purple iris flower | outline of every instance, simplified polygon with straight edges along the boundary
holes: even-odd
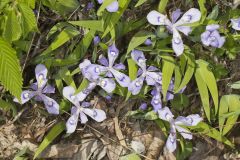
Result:
[[[71,110],[71,115],[67,122],[66,123],[67,133],[72,133],[76,130],[77,124],[79,120],[79,116],[80,116],[80,120],[82,124],[85,124],[88,120],[87,115],[91,117],[93,119],[98,122],[101,122],[106,119],[106,113],[102,110],[98,109],[94,109],[86,108],[90,106],[90,103],[86,102],[81,102],[82,99],[79,97],[82,97],[78,94],[75,95],[75,91],[73,87],[69,86],[63,88],[63,96],[73,103],[74,105]]]
[[[174,115],[173,115],[168,107],[161,108],[163,109],[158,110],[158,114],[160,119],[167,121],[170,123],[170,133],[166,143],[166,147],[170,152],[174,152],[176,148],[177,131],[186,139],[192,139],[192,135],[190,131],[182,127],[183,126],[196,126],[200,121],[201,123],[202,119],[198,114],[193,114],[186,117],[180,116],[175,119],[174,120]]]
[[[149,38],[145,40],[144,44],[148,46],[152,45],[152,43],[151,38],[150,40]]]
[[[147,103],[142,103],[139,108],[139,109],[144,111],[145,110],[147,109]]]
[[[114,1],[106,7],[107,11],[110,12],[117,12],[119,7],[119,4],[117,0],[115,1]],[[105,0],[97,0],[99,4],[102,4],[104,1]]]
[[[116,81],[123,87],[128,87],[128,86],[130,82],[130,78],[124,74],[118,71],[119,70],[124,70],[125,68],[125,67],[122,63],[116,64],[114,66],[114,63],[117,57],[118,57],[119,51],[116,47],[114,43],[113,45],[109,46],[108,51],[108,59],[103,56],[100,56],[99,61],[99,63],[103,65],[103,66],[96,64],[92,64],[88,65],[81,71],[85,72],[82,74],[89,79],[91,76],[91,79],[97,79],[101,76],[99,75],[104,75],[111,78],[111,77],[115,77]]]
[[[172,22],[167,18],[167,16],[160,13],[156,11],[151,11],[147,16],[147,18],[148,22],[154,25],[166,25],[167,29],[171,32],[172,32],[173,36],[172,41],[172,45],[173,49],[177,56],[179,56],[183,53],[184,49],[184,47],[182,39],[180,34],[179,31],[188,36],[188,35],[192,30],[190,26],[187,26],[190,24],[199,21],[201,17],[201,13],[198,9],[194,8],[191,8],[185,13],[183,15],[179,20],[180,15],[181,17],[182,12],[178,9],[172,13],[172,18],[171,16]]]
[[[201,34],[201,40],[203,44],[207,46],[211,46],[217,48],[221,48],[223,45],[225,41],[225,37],[221,36],[220,35],[217,29],[219,29],[219,25],[214,24],[206,26],[206,31]]]
[[[53,93],[55,93],[55,88],[50,85],[46,85],[48,80],[47,77],[47,68],[42,64],[38,64],[35,69],[35,74],[37,82],[36,82],[30,85],[32,90],[24,90],[21,95],[21,105],[25,103],[34,97],[35,100],[39,101],[43,101],[47,110],[50,114],[59,114],[59,106],[57,102],[51,98],[50,98],[44,94]],[[17,99],[15,99],[13,100],[20,103]]]
[[[231,19],[232,28],[236,30],[240,31],[240,18],[236,18],[238,19]]]
[[[86,10],[91,10],[94,6],[93,2],[90,2],[88,3],[86,8],[88,9]]]
[[[93,40],[95,46],[97,46],[100,42],[100,37],[99,36],[95,36]]]
[[[160,72],[156,72],[158,69],[156,67],[150,66],[147,68],[146,63],[146,59],[142,51],[137,50],[133,50],[131,53],[131,56],[132,58],[137,64],[141,69],[138,72],[139,77],[132,81],[128,87],[128,89],[133,95],[137,95],[140,91],[143,85],[144,80],[146,80],[147,84],[150,85],[154,85],[157,83],[162,83],[162,76]]]
[[[161,92],[162,90],[162,84],[157,83],[156,82],[155,87],[151,92],[151,93],[153,97],[151,101],[151,103],[153,107],[155,112],[159,112],[157,111],[162,108]],[[174,89],[174,85],[173,80],[171,80],[168,90],[166,94],[166,101],[169,101],[173,99],[174,97],[173,91]],[[183,93],[186,87],[186,86],[182,88],[178,93]]]
[[[89,60],[85,59],[82,63],[80,63],[79,67],[84,77],[88,79],[90,82],[86,88],[81,92],[78,94],[81,94],[81,100],[85,99],[87,96],[87,95],[91,93],[92,91],[97,85],[104,89],[107,93],[111,93],[115,89],[116,85],[115,81],[111,78],[105,78],[98,76],[98,78],[93,77],[88,71],[87,71],[89,67],[91,67],[92,64],[91,63]]]

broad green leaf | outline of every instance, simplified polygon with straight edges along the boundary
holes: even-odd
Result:
[[[129,53],[134,49],[140,45],[144,43],[147,38],[152,37],[152,38],[155,37],[151,32],[141,31],[139,32],[134,35],[129,43],[128,49],[127,50],[127,54]]]
[[[202,23],[205,19],[207,15],[207,10],[205,6],[206,0],[198,0],[199,8],[200,6],[201,16],[201,21]]]
[[[68,27],[66,28],[62,31],[59,34],[56,38],[51,44],[42,54],[44,55],[48,54],[52,51],[58,48],[68,41],[72,38],[80,34],[81,33],[74,28],[72,27]]]
[[[204,81],[208,88],[211,94],[215,107],[215,116],[218,112],[218,102],[219,104],[218,97],[218,90],[216,80],[213,73],[209,69],[209,63],[203,60],[198,60],[195,62],[199,65],[198,66],[196,70],[196,73],[198,73]]]
[[[22,81],[21,70],[20,66],[19,61],[16,55],[16,51],[12,48],[11,48],[10,44],[5,41],[0,37],[0,79],[1,84],[8,90],[10,91],[10,93],[19,99],[22,91]]]
[[[99,31],[102,32],[104,31],[103,24],[101,20],[83,20],[81,21],[69,21],[69,23],[75,25],[86,28],[93,30]]]
[[[138,0],[137,4],[133,7],[137,7],[141,5],[147,1],[148,0]]]
[[[222,134],[225,135],[233,126],[237,120],[239,116],[234,114],[226,118],[222,116],[224,115],[224,114],[233,112],[240,111],[239,107],[240,105],[240,99],[239,101],[240,96],[238,95],[225,95],[221,98],[219,108],[219,127]]]
[[[210,123],[211,120],[211,116],[209,100],[209,95],[207,86],[204,80],[199,72],[200,71],[196,71],[195,73],[195,77],[197,85],[200,95],[203,107],[207,118]]]
[[[120,157],[120,159],[118,160],[141,160],[141,159],[137,154],[133,153],[125,156]]]
[[[185,72],[184,77],[181,82],[181,83],[178,87],[177,89],[174,89],[176,94],[177,93],[182,89],[182,88],[186,86],[191,79],[193,75],[195,68],[195,63],[194,56],[193,54],[189,52],[190,53],[186,53],[183,55],[184,57],[187,61],[187,67]]]
[[[6,5],[7,4],[11,1],[9,0],[1,0],[0,3],[0,14],[2,10]]]
[[[222,136],[220,132],[214,128],[213,128],[207,124],[203,122],[201,122],[196,126],[189,127],[190,129],[195,131],[199,134],[203,136],[207,135],[208,136],[212,138],[229,146],[233,148],[234,146],[234,144],[226,138],[227,137]]]
[[[36,8],[35,7],[35,0],[19,0],[21,5],[23,2],[25,4],[32,9]]]
[[[14,9],[13,9],[9,10],[9,11],[7,15],[7,18],[4,29],[3,34],[3,38],[10,42],[18,40],[21,36],[22,33],[21,26],[18,20],[16,13]]]
[[[158,11],[161,13],[163,13],[165,11],[168,1],[169,0],[160,0],[158,7]]]
[[[71,13],[75,11],[79,6],[80,5],[78,1],[79,0],[66,0],[68,1],[64,0],[42,0],[43,5],[45,5],[50,8],[56,11],[62,15],[64,16],[65,15],[69,13]]]
[[[37,25],[36,18],[33,12],[33,10],[26,5],[24,4],[19,4],[19,9],[21,13],[21,18],[22,32],[24,37],[26,37],[27,36],[29,32],[33,31],[37,31]]]
[[[163,62],[162,75],[162,91],[164,99],[165,101],[166,99],[166,94],[168,90],[169,86],[170,83],[172,78],[175,66],[175,62],[174,58],[167,54],[163,54],[159,56],[161,57]]]
[[[64,131],[65,127],[65,122],[60,122],[58,123],[52,128],[51,129],[47,135],[45,137],[40,145],[36,151],[33,159],[36,159],[44,150],[58,135]]]
[[[137,77],[137,74],[138,68],[136,64],[132,59],[128,59],[128,61],[127,59],[128,63],[129,77],[132,81],[133,80]],[[131,95],[131,92],[128,91],[126,98],[127,101]]]

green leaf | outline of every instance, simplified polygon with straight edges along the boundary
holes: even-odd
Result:
[[[185,72],[184,77],[181,82],[181,83],[178,87],[174,92],[177,93],[184,87],[186,86],[191,79],[193,75],[195,68],[195,63],[194,54],[193,54],[189,52],[184,54],[183,55],[185,59],[186,59],[187,63],[186,71]]]
[[[11,9],[8,13],[7,18],[4,29],[3,34],[3,38],[10,42],[18,40],[21,36],[22,33],[21,26],[18,20],[15,10]]]
[[[237,120],[238,119],[238,115],[235,114],[231,115],[228,117],[227,118],[223,117],[224,114],[234,112],[240,111],[239,107],[240,105],[240,99],[239,101],[240,96],[238,95],[225,95],[221,98],[219,108],[219,128],[223,136],[224,135],[233,127],[233,126]]]
[[[219,9],[218,5],[216,5],[213,9],[211,13],[207,16],[207,19],[211,19],[214,20],[218,17]]]
[[[33,159],[36,159],[45,148],[55,139],[58,135],[64,131],[65,127],[65,122],[60,122],[57,124],[52,128],[51,129],[40,145],[36,151]]]
[[[130,3],[130,0],[118,0],[119,4],[119,10],[117,12],[113,13],[107,13],[107,18],[111,18],[110,19],[109,21],[105,21],[105,22],[107,25],[105,29],[105,31],[102,36],[103,39],[110,31],[114,30],[115,25],[119,20],[124,12],[127,8],[129,3]],[[111,38],[114,39],[114,37]]]
[[[170,83],[172,78],[175,66],[175,62],[174,58],[167,54],[163,54],[159,56],[161,57],[163,62],[162,75],[162,91],[164,99],[165,101],[166,99],[166,94],[168,90],[169,86]]]
[[[103,24],[101,20],[84,20],[82,21],[69,21],[68,23],[82,27],[87,28],[93,30],[99,31],[102,32],[104,31]]]
[[[207,135],[208,136],[215,139],[216,140],[225,144],[233,148],[234,146],[234,144],[226,138],[227,137],[222,136],[220,132],[214,128],[213,128],[207,124],[203,122],[201,122],[196,126],[189,127],[190,129],[195,131],[199,134],[203,136]]]
[[[29,32],[33,31],[37,31],[37,25],[36,18],[33,12],[33,10],[26,5],[24,4],[19,4],[19,9],[21,13],[21,21],[22,29],[23,37],[26,37],[27,36]]]
[[[129,77],[132,81],[133,80],[137,77],[137,74],[138,68],[136,64],[132,59],[128,59],[127,61],[128,61]],[[128,91],[126,98],[127,101],[131,95],[131,92]]]
[[[77,93],[79,93],[80,92],[88,86],[89,82],[86,78],[84,78],[81,83],[76,92]]]
[[[79,0],[66,0],[68,1],[64,0],[42,0],[43,5],[45,5],[50,8],[58,12],[62,15],[66,15],[66,14],[74,12],[79,6],[80,5],[78,1]]]
[[[77,60],[81,59],[85,56],[88,49],[90,45],[91,44],[94,37],[96,31],[92,30],[90,30],[84,37],[76,47],[73,52],[69,55],[68,59],[72,59]]]
[[[147,1],[148,0],[138,0],[137,4],[133,7],[137,7],[141,5]]]
[[[133,153],[125,156],[120,157],[120,159],[118,160],[141,160],[141,159],[137,154]]]
[[[134,35],[129,43],[128,49],[127,50],[127,54],[129,53],[134,49],[145,42],[145,40],[149,38],[150,37],[154,38],[155,37],[154,34],[153,34],[150,32],[145,31],[141,31],[139,32]]]
[[[199,8],[200,6],[201,16],[201,21],[202,23],[205,19],[207,15],[207,10],[205,6],[206,0],[198,0]]]
[[[163,13],[165,11],[168,1],[169,0],[160,0],[158,7],[158,11],[161,13]]]
[[[51,44],[42,54],[45,55],[58,48],[68,41],[72,38],[80,34],[80,32],[74,28],[72,27],[68,27],[66,28],[62,31],[59,34],[56,38]]]
[[[209,69],[209,63],[203,60],[198,60],[195,62],[199,65],[198,66],[196,70],[195,75],[198,85],[200,83],[204,83],[206,85],[210,92],[213,99],[213,100],[215,107],[215,116],[218,112],[218,90],[216,80],[213,73]],[[205,97],[207,96],[202,95],[201,98],[203,103],[203,98],[204,100],[205,101],[209,101],[209,98]],[[198,82],[201,78],[203,81],[204,82]],[[199,79],[199,80],[197,79],[198,77]],[[200,92],[200,87],[199,90]],[[197,74],[197,78],[196,76]],[[201,93],[199,94],[201,95]]]
[[[236,89],[240,89],[240,81],[238,81],[231,84],[229,84],[227,85],[231,87],[229,88]]]
[[[149,112],[148,112],[144,115],[144,119],[147,120],[155,120],[159,118],[157,114],[155,113],[157,112],[151,111]]]
[[[35,7],[35,0],[19,0],[21,4],[22,3],[25,4],[32,9],[36,8]]]
[[[21,70],[20,65],[18,59],[16,55],[16,51],[12,48],[11,48],[10,44],[5,41],[0,37],[0,77],[0,81],[4,86],[7,90],[9,90],[11,94],[15,96],[16,98],[20,99],[22,90],[22,81]]]
[[[188,107],[189,103],[189,100],[187,96],[183,94],[177,94],[173,97],[175,98],[171,101],[172,108],[173,107],[178,110],[182,110],[184,108]]]
[[[12,111],[14,117],[17,113],[17,109],[15,105],[9,102],[5,101],[1,99],[0,100],[0,108],[2,108],[4,110],[12,110]]]
[[[211,116],[209,100],[209,95],[207,86],[201,76],[199,72],[195,72],[195,77],[198,88],[200,95],[203,107],[207,118],[210,123],[211,120]]]
[[[98,10],[97,13],[98,16],[101,16],[103,11],[104,11],[107,6],[111,4],[114,0],[104,0],[104,1]]]
[[[6,5],[7,4],[11,1],[9,0],[1,0],[0,3],[0,14],[1,12],[1,11]]]
[[[62,69],[58,71],[58,75],[59,79],[62,79],[66,84],[71,86],[75,88],[76,90],[76,86],[72,76],[71,75],[70,71],[66,68],[62,68]]]

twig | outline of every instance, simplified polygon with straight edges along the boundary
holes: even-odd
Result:
[[[27,53],[26,58],[23,65],[22,72],[22,74],[24,70],[29,56],[33,43],[34,40],[36,35],[36,32],[34,32],[33,37],[32,37],[30,45]],[[40,0],[39,4],[37,18],[37,24],[39,19],[40,13],[41,2]]]

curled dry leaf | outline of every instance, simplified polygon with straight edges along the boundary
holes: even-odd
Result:
[[[163,133],[160,131],[155,131],[154,134],[153,140],[149,147],[147,152],[146,155],[148,158],[153,159],[158,159],[159,155],[162,150],[163,147],[165,143],[165,142],[164,138],[165,140]]]

